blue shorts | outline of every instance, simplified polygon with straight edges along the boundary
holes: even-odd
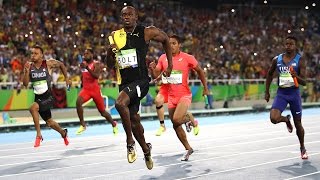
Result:
[[[302,109],[301,98],[299,88],[278,88],[276,97],[275,98],[271,109],[277,109],[281,111],[281,113],[284,111],[288,104],[290,105],[290,107],[291,113],[293,117],[301,117],[302,113]]]

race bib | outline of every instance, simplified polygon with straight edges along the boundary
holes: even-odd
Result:
[[[131,67],[134,68],[138,67],[138,65],[136,49],[128,49],[126,50],[121,50],[121,51],[117,53],[117,57],[119,68],[119,69],[123,69]]]
[[[38,94],[42,94],[45,93],[48,89],[48,85],[46,80],[43,80],[39,81],[33,82],[33,85],[34,93],[40,95]]]
[[[163,84],[181,84],[182,82],[182,72],[177,70],[173,70],[171,73],[170,77],[166,77],[162,75],[162,80]]]
[[[294,86],[294,81],[290,73],[286,73],[284,74],[280,74],[279,79],[279,86],[283,88],[290,87]]]

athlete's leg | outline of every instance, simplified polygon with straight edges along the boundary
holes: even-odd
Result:
[[[97,108],[101,115],[102,116],[113,126],[111,127],[115,127],[117,124],[112,118],[110,114],[105,110],[105,106],[103,98],[101,95],[101,94],[99,91],[100,94],[97,93],[93,95],[93,100],[95,103]]]
[[[131,113],[130,118],[131,116],[132,127],[132,131],[135,138],[137,140],[141,147],[144,153],[144,157],[147,168],[150,170],[153,168],[153,161],[151,155],[151,149],[152,147],[150,143],[146,143],[144,135],[144,129],[141,123],[140,115],[137,113]],[[140,102],[139,103],[140,105]]]
[[[290,106],[291,113],[293,117],[295,128],[296,126],[296,134],[298,137],[300,145],[301,155],[302,159],[307,159],[308,157],[308,155],[307,155],[304,143],[304,135],[305,133],[304,128],[302,125],[301,118],[302,120],[302,104],[299,91],[296,91],[291,97],[289,102]]]
[[[186,126],[187,132],[190,132],[192,128],[191,129],[191,125],[193,127],[193,131],[194,135],[198,135],[199,133],[199,124],[197,120],[195,120],[195,119],[191,112],[187,112],[185,116]]]
[[[281,94],[278,93],[275,98],[271,108],[270,115],[270,119],[273,124],[276,124],[281,122],[285,122],[287,127],[287,131],[288,129],[289,133],[291,133],[293,129],[292,125],[290,121],[291,116],[290,115],[284,116],[281,115],[282,113],[285,109],[286,108],[289,101],[288,100],[288,96]]]
[[[79,95],[76,102],[76,106],[78,117],[80,121],[80,125],[83,125],[81,126],[86,127],[86,125],[84,121],[83,113],[83,109],[82,105],[84,102],[82,97],[80,96]]]
[[[39,111],[39,107],[38,103],[34,102],[31,106],[29,110],[33,118],[34,125],[36,130],[36,136],[38,137],[42,137],[41,132],[40,126]]]
[[[165,99],[163,95],[159,92],[156,97],[155,99],[156,109],[159,121],[160,122],[160,126],[156,133],[156,136],[161,136],[163,132],[167,131],[166,130],[165,124],[164,121],[164,109],[163,105],[165,101]]]
[[[66,135],[66,133],[64,129],[62,129],[60,125],[55,121],[51,118],[46,121],[47,126],[51,128],[60,133],[61,137],[65,137]]]
[[[161,126],[165,127],[164,120],[164,110],[163,106],[164,102],[164,98],[162,94],[158,93],[155,99],[156,109],[157,113],[160,123]]]
[[[286,122],[286,124],[289,120],[287,116],[282,116],[280,110],[276,109],[271,109],[270,114],[270,119],[273,124],[276,124],[282,122]]]
[[[300,144],[300,148],[305,149],[304,142],[304,136],[305,132],[301,122],[301,116],[295,116],[293,117],[295,128],[296,126],[296,133],[298,137]]]
[[[144,135],[144,129],[141,123],[140,115],[137,112],[136,114],[132,114],[130,115],[131,121],[132,131],[135,138],[137,140],[141,147],[144,153],[145,153],[149,152],[149,148],[146,143]]]
[[[127,138],[126,141],[128,146],[134,144],[134,140],[132,134],[132,130],[130,118],[130,114],[128,106],[130,103],[130,99],[126,92],[122,91],[121,91],[116,101],[115,106],[120,115],[122,122]]]
[[[178,137],[181,143],[182,143],[186,150],[188,150],[192,149],[190,145],[187,140],[186,134],[182,127],[182,125],[185,121],[185,115],[187,111],[188,107],[189,106],[183,103],[179,103],[176,108],[169,108],[169,114],[170,118],[172,121],[174,130],[175,130]]]
[[[90,93],[88,90],[82,89],[79,94],[76,102],[76,106],[77,112],[80,122],[80,124],[83,128],[84,131],[86,129],[86,125],[84,120],[83,111],[83,103],[87,102],[91,98]],[[80,132],[79,129],[77,133],[81,134],[83,132]],[[80,128],[81,130],[81,127]]]

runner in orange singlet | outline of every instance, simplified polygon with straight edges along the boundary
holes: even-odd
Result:
[[[103,97],[102,98],[100,87],[98,83],[98,78],[100,74],[101,69],[100,64],[98,61],[93,60],[93,50],[91,49],[86,49],[84,53],[84,60],[80,65],[82,73],[82,85],[83,87],[79,95],[76,103],[77,113],[80,120],[80,126],[76,133],[77,135],[81,135],[86,129],[86,125],[84,121],[83,114],[83,109],[82,105],[86,102],[92,98],[95,103],[97,108],[102,116],[105,117],[106,120],[112,124],[113,130],[115,136],[118,132],[117,122],[112,119],[111,115],[107,112],[106,113]]]
[[[188,75],[190,70],[194,69],[197,73],[204,87],[203,95],[208,95],[209,93],[207,86],[205,75],[203,70],[200,66],[197,61],[193,56],[186,53],[180,51],[181,44],[180,39],[177,35],[171,35],[170,38],[170,44],[172,49],[173,59],[173,69],[171,73],[170,77],[162,77],[162,81],[169,84],[169,93],[168,102],[169,116],[173,124],[173,126],[179,139],[182,143],[187,151],[184,155],[181,160],[184,161],[188,161],[189,157],[193,152],[192,148],[189,144],[184,130],[181,125],[185,123],[185,117],[192,100],[192,94],[189,88],[188,83]],[[153,77],[158,77],[167,67],[167,63],[165,55],[162,55],[159,61],[157,66],[155,67],[154,63],[151,63],[150,66]]]

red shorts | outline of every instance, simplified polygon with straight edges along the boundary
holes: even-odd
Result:
[[[158,94],[162,95],[164,99],[164,103],[167,103],[168,101],[168,94],[169,86],[167,85],[161,85],[160,89],[159,90]]]
[[[189,107],[192,101],[192,94],[183,94],[181,95],[176,96],[171,95],[169,96],[168,101],[168,108],[176,108],[179,103],[183,103],[187,105]]]
[[[82,89],[79,94],[80,95],[78,96],[83,98],[83,103],[84,103],[91,99],[92,98],[95,103],[97,108],[100,111],[98,112],[105,111],[105,106],[103,98],[101,94],[101,93],[100,89],[95,90],[97,89],[92,90]]]

